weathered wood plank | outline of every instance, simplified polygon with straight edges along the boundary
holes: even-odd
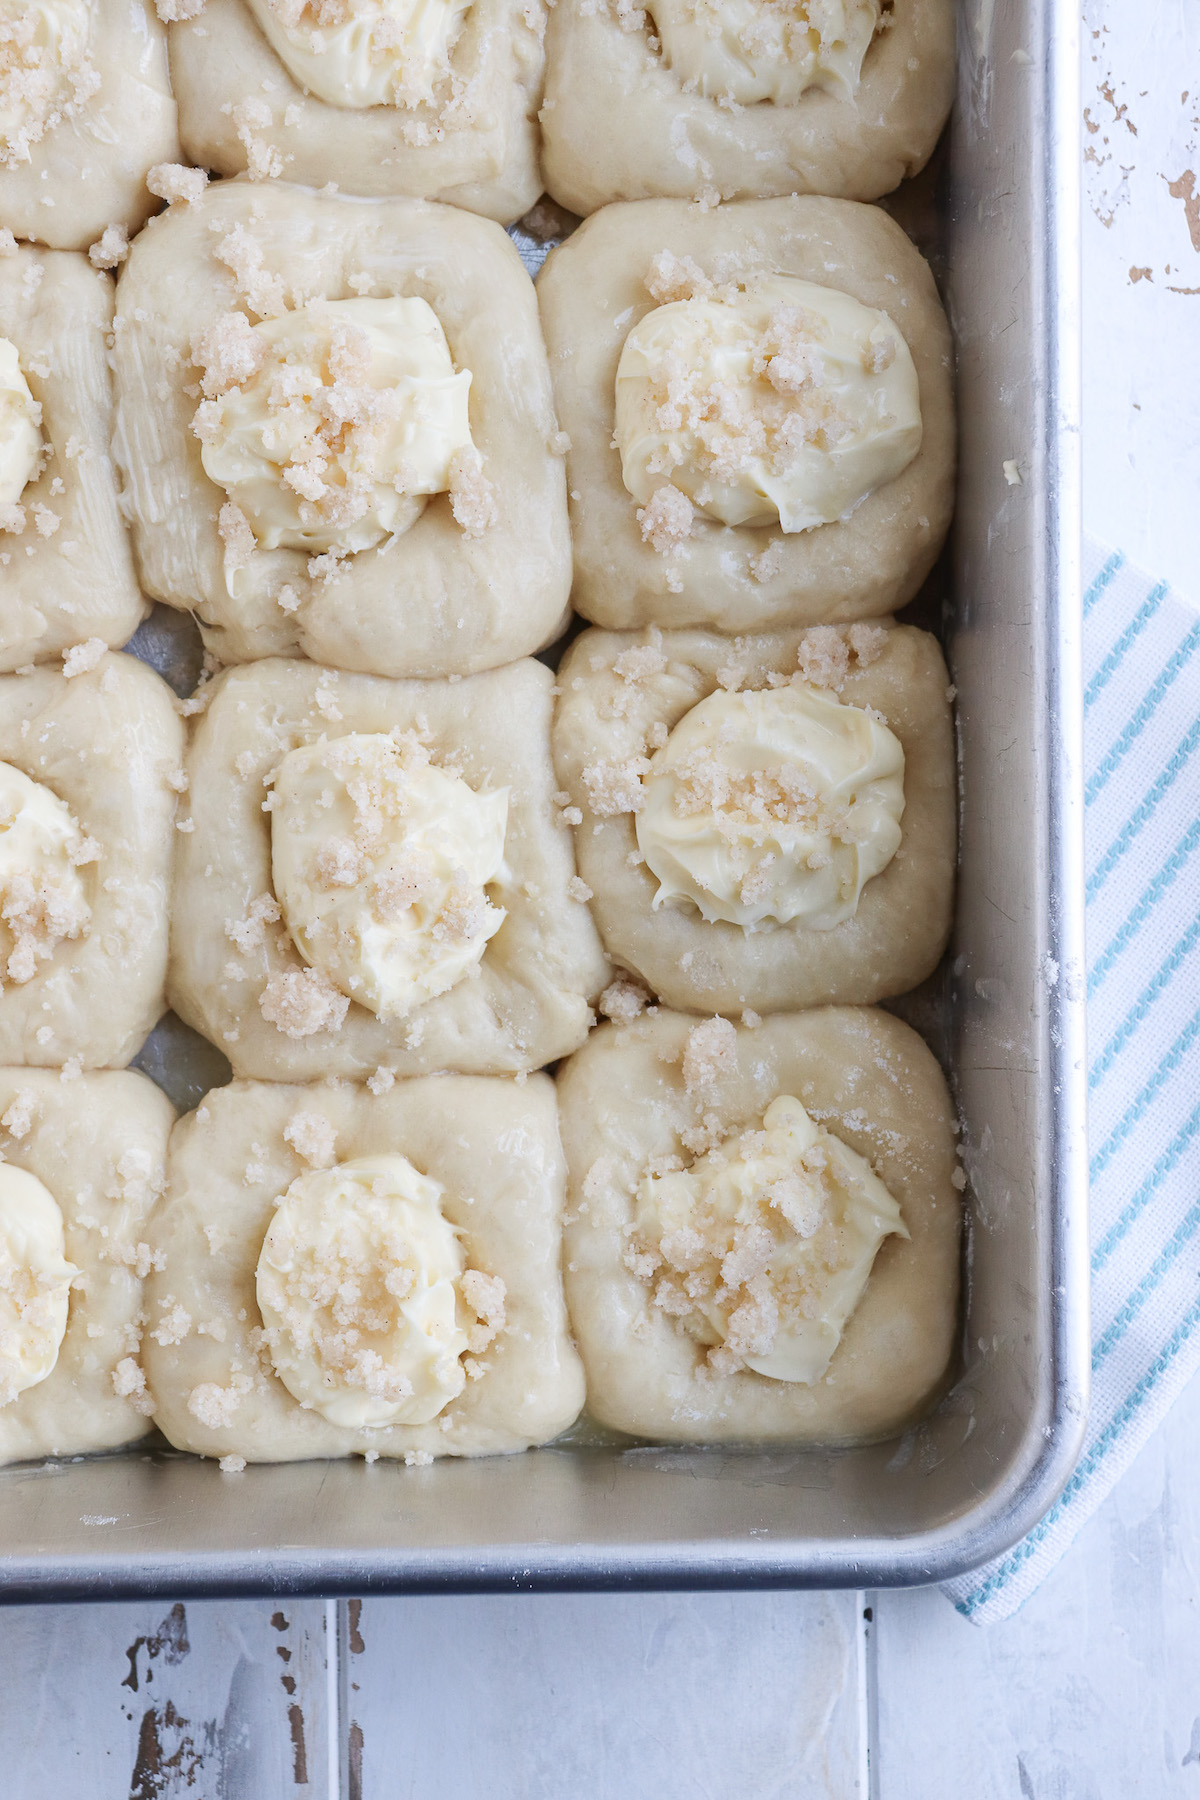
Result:
[[[433,1800],[485,1794],[493,1800],[865,1800],[857,1597],[851,1594],[501,1596],[349,1603],[344,1702],[348,1800]]]
[[[245,1601],[22,1607],[0,1613],[0,1732],[4,1761],[0,1792],[17,1800],[59,1800],[74,1792],[95,1800],[248,1800],[338,1800],[331,1785],[324,1603]]]

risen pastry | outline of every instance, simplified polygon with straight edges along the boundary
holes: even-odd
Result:
[[[117,456],[124,471],[143,585],[159,600],[197,612],[208,645],[225,663],[292,651],[371,673],[430,676],[496,666],[542,647],[561,627],[571,582],[564,477],[534,297],[519,257],[505,234],[487,220],[415,200],[357,201],[235,182],[177,202],[139,238],[121,275],[116,326]]]
[[[118,240],[137,230],[155,206],[145,179],[154,165],[179,160],[176,108],[168,76],[166,35],[149,0],[33,0],[32,4],[10,3],[0,19],[0,222],[16,235],[60,248],[84,250],[113,226]]]
[[[166,684],[140,661],[107,653],[98,637],[68,650],[61,671],[44,667],[0,678],[0,1063],[94,1067],[126,1065],[165,1009],[164,988],[167,956],[167,895],[175,805],[182,781],[183,731]]]
[[[400,195],[442,200],[507,223],[527,210],[541,193],[536,115],[542,88],[546,10],[541,0],[327,0],[203,0],[170,28],[170,75],[179,102],[181,138],[191,161],[229,176],[246,170],[256,179],[278,176],[319,187],[332,180],[347,194]]]
[[[552,676],[531,661],[457,682],[393,682],[274,660],[221,675],[189,753],[191,824],[177,839],[170,992],[175,1010],[225,1052],[237,1073],[266,1079],[363,1078],[381,1067],[407,1076],[446,1068],[481,1074],[532,1069],[579,1046],[591,1021],[590,1004],[608,971],[573,866],[570,836],[557,817],[549,744]]]
[[[639,635],[585,631],[563,661],[554,733],[555,763],[574,820],[580,876],[593,893],[592,910],[609,954],[672,1006],[694,1011],[789,1010],[830,1001],[865,1003],[908,991],[934,970],[950,929],[955,859],[954,761],[946,667],[931,635],[887,621],[726,639],[700,631]]]
[[[111,282],[76,254],[22,248],[0,258],[0,628],[0,669],[13,670],[94,637],[115,648],[130,638],[148,609],[138,587],[109,452],[112,424],[112,395],[106,336],[111,327],[113,299]]]
[[[152,1264],[147,1219],[163,1186],[167,1138],[174,1117],[168,1101],[147,1079],[133,1072],[100,1072],[65,1079],[56,1071],[2,1068],[0,1080],[0,1462],[47,1456],[71,1456],[126,1444],[148,1432],[153,1412],[139,1358],[143,1321],[143,1281]]]
[[[155,1270],[148,1292],[147,1371],[159,1426],[177,1447],[256,1462],[357,1453],[426,1462],[438,1455],[475,1455],[520,1450],[553,1437],[572,1423],[582,1404],[582,1373],[567,1331],[559,1265],[564,1179],[552,1083],[538,1076],[524,1084],[448,1076],[401,1083],[376,1093],[343,1085],[265,1086],[243,1083],[213,1091],[172,1135],[168,1193],[153,1222]]]
[[[601,1423],[642,1436],[677,1441],[869,1442],[897,1432],[928,1408],[947,1376],[957,1317],[961,1174],[956,1166],[952,1103],[940,1070],[919,1036],[895,1019],[872,1009],[828,1008],[769,1019],[753,1028],[659,1012],[598,1030],[558,1074],[561,1126],[569,1173],[569,1213],[564,1245],[568,1307],[587,1375],[589,1412]]]
[[[949,523],[953,499],[954,443],[949,332],[929,269],[905,235],[880,209],[838,200],[804,198],[744,202],[705,213],[674,200],[615,206],[589,220],[549,257],[538,283],[559,417],[567,437],[575,567],[574,603],[587,618],[609,627],[710,624],[728,632],[879,616],[911,600],[933,564]]]
[[[678,0],[649,0],[644,9],[623,0],[561,0],[552,11],[547,43],[546,103],[542,113],[546,186],[557,201],[583,215],[611,201],[667,196],[711,201],[810,193],[872,201],[924,167],[949,111],[954,89],[954,11],[951,0]]]

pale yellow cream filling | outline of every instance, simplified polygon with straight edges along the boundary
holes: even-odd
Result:
[[[32,394],[21,366],[17,348],[6,338],[0,337],[0,506],[13,506],[19,501],[29,481],[37,472],[42,452],[41,407]]]
[[[257,1298],[275,1371],[293,1397],[337,1426],[356,1428],[423,1423],[437,1416],[461,1391],[467,1378],[460,1357],[470,1347],[465,1311],[460,1321],[460,1292],[465,1259],[457,1235],[441,1212],[442,1187],[399,1154],[386,1154],[355,1159],[298,1177],[281,1198],[265,1236],[256,1269]]]
[[[880,0],[647,0],[667,66],[685,83],[707,97],[731,100],[743,106],[766,100],[781,105],[795,104],[810,89],[852,101],[858,89],[864,58],[880,21]]]
[[[81,938],[90,923],[90,910],[79,868],[97,859],[97,846],[82,834],[66,804],[48,788],[7,763],[0,763],[0,985],[28,983],[63,941]]]
[[[206,356],[205,394],[193,421],[206,473],[244,514],[259,545],[347,553],[368,549],[407,530],[421,514],[430,496],[450,489],[454,456],[473,451],[468,410],[470,371],[455,370],[444,332],[432,308],[421,298],[323,300],[250,326],[240,314],[226,315],[198,354]]]
[[[682,492],[703,516],[734,526],[780,526],[785,533],[801,532],[846,517],[870,493],[893,479],[917,456],[922,436],[918,381],[909,348],[891,318],[837,289],[775,275],[720,297],[697,295],[655,307],[629,332],[621,353],[616,377],[615,434],[625,487],[642,504],[666,484]]]
[[[769,1104],[760,1125],[701,1157],[688,1170],[647,1176],[641,1182],[628,1260],[631,1268],[651,1285],[654,1303],[709,1349],[708,1362],[718,1374],[746,1368],[776,1380],[811,1384],[822,1377],[862,1296],[881,1243],[890,1234],[909,1237],[899,1205],[862,1156],[811,1118],[799,1100],[784,1094]]]
[[[473,973],[506,914],[485,891],[503,872],[508,789],[477,794],[462,777],[434,765],[419,743],[378,734],[353,734],[300,747],[284,757],[276,776],[271,828],[274,891],[299,954],[344,993],[383,1017],[401,1016]]]
[[[904,797],[904,753],[899,741],[883,721],[825,691],[796,680],[786,687],[745,693],[715,692],[685,714],[653,757],[643,781],[644,802],[635,819],[638,848],[660,885],[653,904],[690,903],[709,921],[723,920],[748,930],[798,920],[812,930],[830,930],[855,914],[864,885],[888,865],[900,844]]]
[[[68,1322],[70,1285],[80,1271],[66,1259],[63,1217],[55,1200],[39,1178],[11,1164],[0,1164],[0,1406],[7,1406],[21,1393],[45,1380],[55,1367]]]
[[[299,85],[329,104],[354,110],[387,104],[411,109],[433,102],[450,73],[450,58],[471,0],[249,0],[252,13],[282,62]]]

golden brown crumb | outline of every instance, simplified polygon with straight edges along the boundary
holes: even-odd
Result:
[[[262,1017],[290,1038],[299,1039],[324,1031],[337,1029],[344,1021],[350,1002],[319,970],[303,969],[279,973],[271,977],[258,1000]]]
[[[644,507],[638,509],[636,515],[643,539],[658,554],[667,555],[677,552],[690,535],[695,512],[692,502],[687,495],[668,482],[656,490]]]
[[[285,1127],[283,1133],[284,1139],[306,1163],[315,1168],[326,1169],[332,1167],[335,1161],[336,1129],[324,1115],[309,1111],[296,1113]]]
[[[583,768],[582,777],[591,810],[599,817],[639,812],[646,802],[641,779],[649,770],[649,761],[643,756],[635,756],[622,761],[601,761]]]
[[[452,514],[466,536],[473,538],[481,536],[497,522],[498,512],[493,485],[483,472],[483,459],[475,446],[467,446],[455,452],[450,465],[450,502]]]
[[[689,1031],[683,1055],[683,1074],[685,1090],[690,1095],[710,1095],[722,1076],[736,1071],[737,1033],[733,1024],[719,1015],[697,1024]]]
[[[146,184],[150,193],[170,204],[178,203],[189,204],[197,202],[202,196],[208,184],[208,176],[204,170],[175,163],[163,163],[153,166],[147,173]],[[189,0],[174,0],[174,4],[187,5]],[[160,17],[166,0],[159,0]],[[194,14],[182,12],[177,16],[190,17]]]
[[[103,639],[98,637],[94,637],[70,647],[63,654],[63,673],[65,678],[70,679],[95,669],[105,654],[107,647]]]
[[[601,994],[597,1007],[601,1014],[616,1023],[627,1024],[640,1016],[650,1002],[651,996],[642,984],[631,976],[619,976]]]
[[[88,256],[94,267],[101,269],[113,269],[125,261],[129,251],[129,237],[127,228],[123,225],[114,223],[107,226],[99,239],[89,247]]]

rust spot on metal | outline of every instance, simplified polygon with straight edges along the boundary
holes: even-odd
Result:
[[[1131,266],[1129,270],[1129,279],[1131,284],[1135,284],[1141,281],[1153,281],[1152,269],[1148,267]]]
[[[187,1729],[189,1721],[177,1713],[169,1700],[160,1714],[152,1707],[143,1717],[139,1731],[138,1748],[130,1785],[129,1800],[164,1800],[165,1796],[179,1794],[183,1788],[194,1788],[197,1775],[203,1773],[203,1753],[198,1750]],[[178,1743],[169,1752],[164,1748],[162,1731],[179,1732]]]
[[[299,1704],[293,1703],[288,1709],[288,1715],[293,1754],[293,1780],[295,1785],[308,1785],[308,1777],[303,1712]]]
[[[349,1647],[352,1654],[362,1654],[365,1648],[360,1628],[362,1603],[361,1599],[350,1599],[347,1606],[348,1616],[348,1637]]]
[[[1200,253],[1200,194],[1196,191],[1194,171],[1187,169],[1176,180],[1168,182],[1168,191],[1172,198],[1182,201],[1193,249]]]
[[[138,1653],[144,1648],[148,1659],[144,1677],[148,1683],[152,1678],[151,1663],[161,1655],[168,1665],[176,1665],[189,1654],[190,1646],[188,1638],[185,1608],[182,1603],[176,1603],[153,1634],[136,1638],[126,1651],[130,1666],[129,1671],[121,1684],[136,1693],[139,1688]]]
[[[276,1611],[272,1616],[270,1622],[273,1628],[281,1632],[289,1629],[289,1622],[281,1611]]]
[[[294,1695],[296,1690],[296,1681],[294,1677],[285,1673],[280,1677],[282,1685],[286,1693],[290,1696]]]
[[[279,1658],[286,1663],[291,1661],[292,1654],[291,1650],[284,1646],[276,1646],[276,1653]]]
[[[348,1732],[348,1783],[347,1800],[363,1800],[362,1770],[364,1741],[362,1729],[357,1721],[352,1721]]]

